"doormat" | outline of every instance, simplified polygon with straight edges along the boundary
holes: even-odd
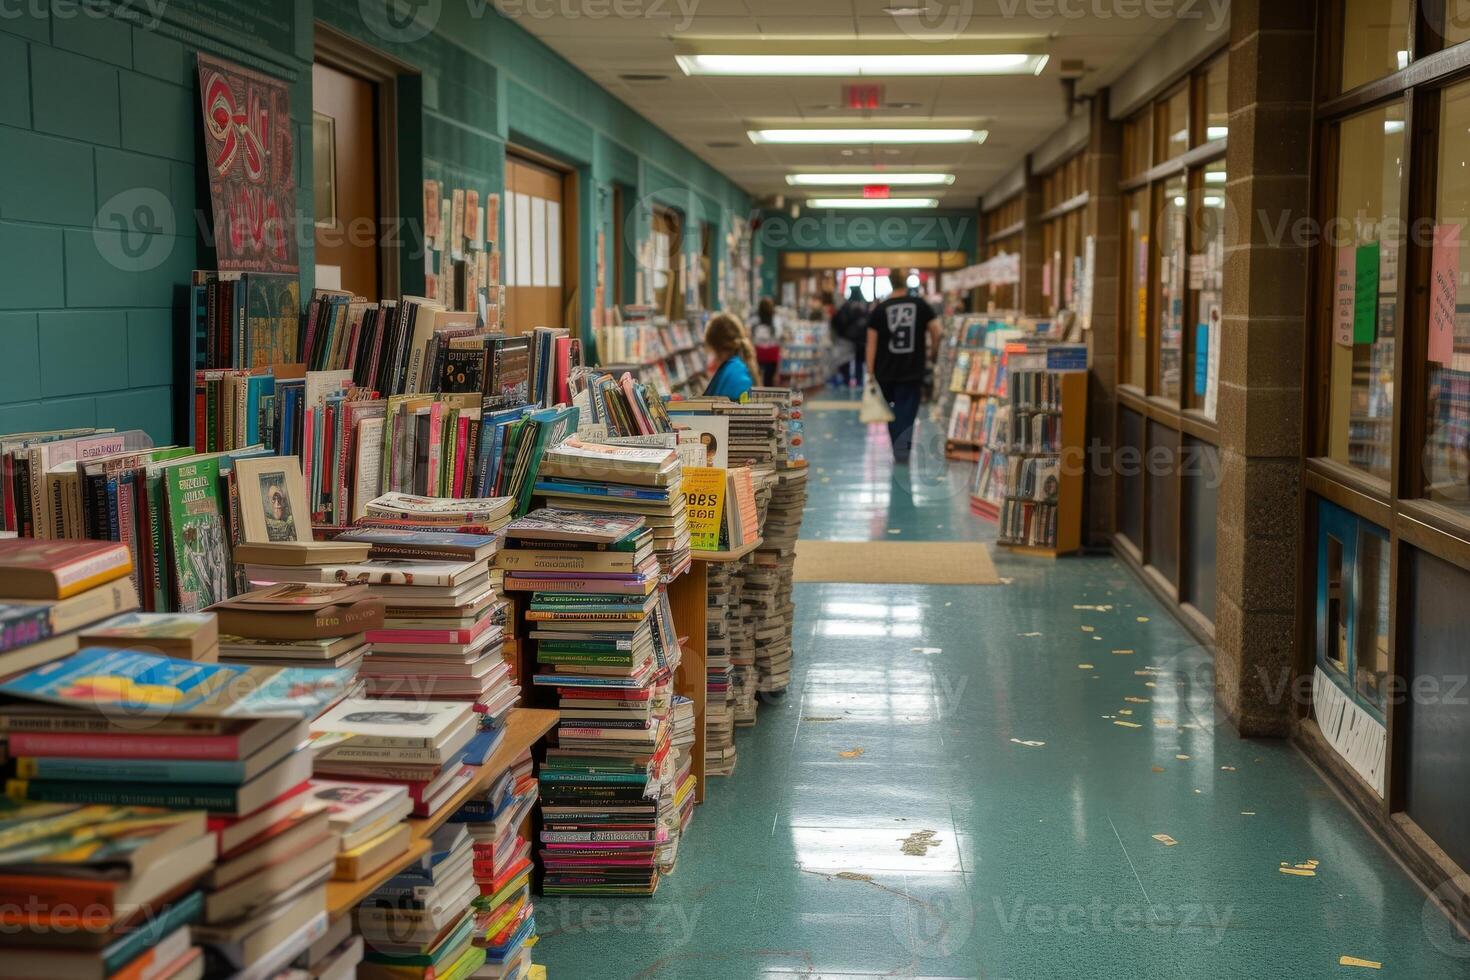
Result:
[[[984,585],[1001,584],[987,547],[980,542],[844,542],[801,539],[796,544],[794,581],[888,584]]]
[[[803,407],[808,410],[821,411],[860,411],[862,404],[860,400],[841,400],[825,399],[805,402]]]

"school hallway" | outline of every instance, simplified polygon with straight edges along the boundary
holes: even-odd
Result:
[[[1114,557],[1021,559],[992,547],[1003,584],[992,586],[799,584],[794,682],[786,696],[761,702],[756,727],[736,729],[740,760],[732,778],[712,778],[672,874],[652,899],[541,899],[536,912],[541,941],[535,953],[554,977],[795,978],[1330,977],[1366,972],[1338,964],[1343,955],[1383,964],[1378,976],[1470,977],[1464,945],[1416,886],[1288,741],[1242,740],[1213,707],[1210,658]],[[969,466],[936,460],[933,424],[925,421],[910,475],[894,475],[882,426],[865,431],[855,411],[816,407],[805,414],[812,485],[802,539],[994,540],[994,526],[967,513]]]

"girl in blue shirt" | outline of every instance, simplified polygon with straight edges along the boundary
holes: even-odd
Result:
[[[703,343],[717,366],[704,394],[708,396],[722,396],[737,402],[742,401],[753,386],[753,377],[757,371],[755,351],[740,321],[730,314],[720,313],[710,318]]]

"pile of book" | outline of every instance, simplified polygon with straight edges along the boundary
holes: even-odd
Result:
[[[263,573],[261,581],[273,582],[211,606],[219,622],[219,658],[227,663],[272,666],[331,667],[359,671],[368,650],[367,632],[382,627],[384,603],[369,596],[363,586],[337,582],[313,583],[292,581]],[[315,573],[315,565],[291,566],[246,566],[252,568],[283,569],[305,575]]]
[[[310,718],[342,695],[350,683],[348,671],[275,670],[193,662],[132,651],[90,647],[0,685],[9,702],[0,712],[0,723],[14,758],[16,774],[6,789],[16,801],[122,808],[153,807],[179,812],[192,829],[168,847],[164,870],[143,872],[129,887],[115,881],[90,881],[86,887],[106,892],[107,928],[130,921],[140,904],[192,900],[192,937],[205,948],[209,974],[268,977],[287,966],[326,932],[325,887],[339,847],[325,816],[309,805],[310,753],[300,750]]]
[[[553,507],[569,510],[641,516],[652,533],[653,547],[665,582],[687,571],[691,560],[687,509],[682,488],[683,471],[676,450],[653,446],[629,446],[587,442],[573,437],[547,450],[535,486],[535,493]]]
[[[695,706],[692,699],[674,694],[672,701],[671,720],[672,728],[669,771],[673,777],[662,781],[659,802],[659,830],[657,859],[661,875],[670,875],[675,869],[679,843],[692,818],[696,793],[696,778],[693,772],[692,752],[695,740]]]
[[[570,382],[574,405],[579,406],[582,422],[604,426],[609,437],[631,437],[669,432],[672,428],[663,400],[650,386],[636,380],[626,372],[615,378],[613,374],[597,369],[574,369]]]
[[[763,693],[778,693],[788,689],[790,677],[794,615],[793,588],[795,549],[806,499],[808,469],[802,464],[777,467],[763,524],[763,543],[755,554],[756,580],[765,591],[770,640],[759,647],[757,653],[757,687]]]
[[[3,973],[11,977],[147,977],[156,980],[194,980],[203,976],[204,958],[190,931],[203,915],[204,897],[198,886],[215,860],[216,842],[201,811],[177,812],[143,807],[69,804],[30,804],[0,813],[0,897],[6,934]]]
[[[312,779],[308,793],[311,804],[321,809],[338,843],[333,875],[333,880],[358,881],[371,875],[403,853],[409,845],[410,827],[402,821],[411,813],[412,803],[404,786],[390,783],[359,783]],[[312,746],[314,754],[323,754],[333,747],[340,747],[347,736],[324,736],[314,733]]]
[[[503,648],[508,612],[506,600],[492,578],[491,562],[496,552],[496,538],[492,535],[361,527],[336,539],[369,545],[371,560],[332,571],[340,579],[362,583],[367,592],[386,604],[384,623],[367,634],[373,651],[361,670],[369,696],[399,699],[473,702],[478,712],[498,725],[520,695]]]
[[[678,424],[681,415],[708,414],[729,419],[727,448],[729,466],[749,465],[759,467],[769,467],[786,456],[780,449],[778,430],[782,429],[779,406],[773,401],[736,403],[724,398],[702,397],[668,403],[667,409],[672,420]]]
[[[732,563],[708,563],[707,568],[705,751],[706,775],[729,775],[733,773],[737,759],[734,732],[735,723],[733,670],[731,658],[732,642],[732,621],[739,609],[738,587]]]
[[[640,516],[539,510],[508,525],[502,555],[507,561],[506,589],[532,593],[526,616],[538,671],[533,683],[556,692],[561,715],[539,777],[544,829],[539,854],[544,870],[543,889],[546,894],[651,894],[658,886],[659,803],[666,782],[675,779],[670,760],[672,685],[680,653],[657,561],[648,551],[649,531]],[[615,569],[604,571],[519,571],[515,564],[550,562],[606,555]]]
[[[133,567],[128,549],[122,544],[80,541],[40,541],[28,539],[0,539],[0,680],[75,653],[79,647],[79,631],[138,607],[137,595],[129,575]]]
[[[531,844],[523,832],[537,799],[538,786],[529,750],[516,759],[485,791],[466,803],[450,820],[464,828],[472,842],[472,873],[480,894],[474,902],[476,944],[485,950],[484,976],[519,977],[530,967],[530,948],[536,940],[531,884],[534,867],[531,857]]]
[[[380,980],[399,980],[404,977],[474,977],[485,963],[486,951],[477,944],[474,903],[478,892],[472,873],[472,841],[462,824],[444,823],[429,836],[428,852],[369,894],[353,913],[356,926],[366,940],[368,951],[358,976]]]
[[[205,663],[218,662],[218,618],[211,613],[151,613],[134,611],[121,614],[81,630],[77,637],[82,646],[103,646],[118,649],[130,649]]]
[[[479,724],[473,703],[446,701],[410,701],[346,698],[311,724],[313,761],[312,771],[318,779],[357,784],[393,784],[405,788],[415,817],[429,817],[438,812],[473,779],[474,769],[464,760],[478,738]]]

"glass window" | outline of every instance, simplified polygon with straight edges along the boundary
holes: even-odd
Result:
[[[1355,683],[1358,694],[1381,711],[1385,708],[1386,682],[1388,675],[1389,611],[1389,548],[1386,540],[1363,528],[1359,529],[1356,563],[1359,580],[1355,596]]]
[[[1146,386],[1148,362],[1147,349],[1147,329],[1149,226],[1149,193],[1147,189],[1141,189],[1128,196],[1128,226],[1126,264],[1128,271],[1124,292],[1124,316],[1126,328],[1126,364],[1124,382],[1143,390]]]
[[[1443,28],[1440,33],[1443,41],[1443,47],[1448,47],[1470,39],[1470,6],[1462,3],[1445,3],[1445,7]]]
[[[1170,160],[1189,149],[1191,144],[1190,133],[1190,102],[1189,87],[1187,83],[1159,105],[1156,137],[1158,158],[1161,162]]]
[[[1228,135],[1228,58],[1220,58],[1207,69],[1204,80],[1205,127],[1204,140],[1209,141],[1224,138]]]
[[[1225,224],[1225,164],[1223,160],[1205,165],[1194,191],[1194,237],[1187,270],[1188,288],[1192,291],[1194,316],[1193,359],[1189,373],[1191,382],[1186,399],[1187,407],[1200,411],[1209,418],[1215,419],[1218,391],[1219,350],[1223,305],[1223,255]]]
[[[1424,496],[1470,513],[1470,262],[1466,261],[1466,249],[1470,242],[1470,126],[1470,83],[1445,89],[1441,103],[1441,113],[1436,220],[1432,252],[1428,334],[1428,385],[1426,437],[1423,462]]]
[[[1407,66],[1411,57],[1409,36],[1410,0],[1343,0],[1342,25],[1341,91],[1346,91],[1365,83],[1386,76]]]
[[[1156,294],[1157,298],[1159,350],[1157,392],[1167,398],[1176,401],[1181,397],[1182,343],[1185,312],[1185,294],[1187,259],[1186,244],[1187,187],[1184,175],[1180,175],[1167,181],[1162,187],[1157,226],[1158,241]]]
[[[1333,277],[1329,411],[1329,457],[1387,480],[1390,472],[1396,301],[1399,286],[1398,261],[1401,228],[1399,211],[1405,139],[1402,103],[1396,103],[1345,119],[1339,124],[1336,220],[1330,224],[1327,245],[1332,249]]]

